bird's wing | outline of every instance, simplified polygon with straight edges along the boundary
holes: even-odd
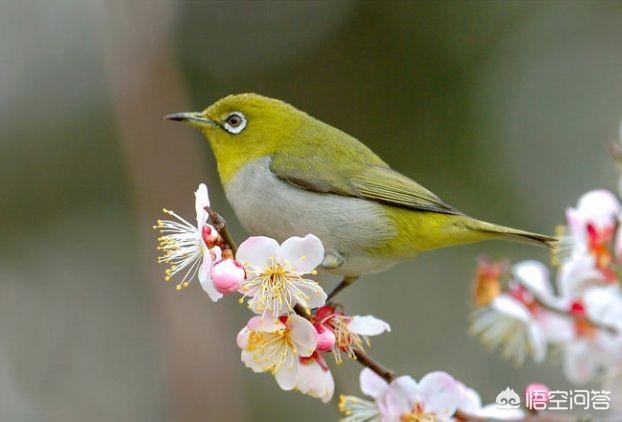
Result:
[[[416,210],[458,215],[460,212],[444,202],[436,195],[414,181],[381,163],[370,165],[346,166],[343,170],[332,168],[328,171],[323,171],[325,165],[319,161],[322,159],[317,156],[303,160],[292,160],[290,154],[286,157],[276,154],[272,159],[270,167],[275,176],[299,188],[324,193],[333,193],[341,195],[362,198],[385,204]]]

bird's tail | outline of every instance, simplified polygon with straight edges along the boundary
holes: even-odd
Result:
[[[556,248],[559,238],[535,233],[498,225],[476,220],[471,220],[473,224],[471,228],[490,235],[492,238],[496,238],[531,244],[534,244],[547,247],[552,249]]]

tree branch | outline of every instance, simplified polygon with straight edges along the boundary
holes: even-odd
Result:
[[[237,250],[237,246],[235,242],[229,233],[226,224],[226,220],[218,213],[208,206],[205,209],[210,217],[213,226],[218,232],[222,238],[226,246],[235,254]]]
[[[537,295],[533,295],[534,299],[538,305],[547,310],[560,315],[573,319],[576,319],[580,316],[573,315],[565,309],[557,307],[540,299]],[[614,335],[618,335],[619,331],[617,327],[599,322],[594,320],[590,318],[586,315],[579,318],[581,318],[590,325],[595,328],[600,329]]]
[[[396,372],[388,368],[368,355],[362,348],[354,348],[355,361],[361,365],[370,369],[388,383],[390,383],[397,378]],[[218,213],[209,207],[205,207],[211,219],[212,224],[235,255],[237,247],[235,243],[226,228],[226,220]],[[470,422],[478,422],[495,421],[495,419],[479,417],[457,410],[453,416],[459,421]],[[294,310],[297,314],[308,320],[312,319],[310,311],[299,304],[295,304]],[[551,421],[545,417],[536,415],[531,415],[522,420],[531,422],[542,421]],[[550,310],[560,313],[564,311],[550,307]],[[353,278],[352,282],[347,283],[346,286],[352,283],[357,278]],[[542,304],[544,306],[549,309],[548,305]],[[609,326],[608,329],[613,329]]]

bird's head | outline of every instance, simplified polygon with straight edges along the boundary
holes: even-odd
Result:
[[[301,126],[309,116],[284,102],[274,99],[255,94],[239,94],[228,96],[219,100],[200,112],[186,112],[167,115],[165,119],[184,122],[199,129],[209,142],[218,163],[219,172],[224,182],[228,182],[242,166],[251,161],[278,151],[283,144],[297,141],[295,134]]]

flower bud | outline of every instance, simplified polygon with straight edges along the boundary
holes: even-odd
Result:
[[[228,294],[237,291],[245,277],[245,271],[241,264],[232,259],[226,259],[216,263],[211,270],[211,277],[217,291],[223,294]]]
[[[322,326],[318,326],[320,327],[316,327],[317,335],[317,350],[323,352],[327,352],[331,350],[335,344],[336,340],[335,333],[334,335],[333,331]]]
[[[205,224],[201,231],[201,235],[204,242],[207,247],[210,248],[217,244],[220,237],[219,233],[209,224]]]

